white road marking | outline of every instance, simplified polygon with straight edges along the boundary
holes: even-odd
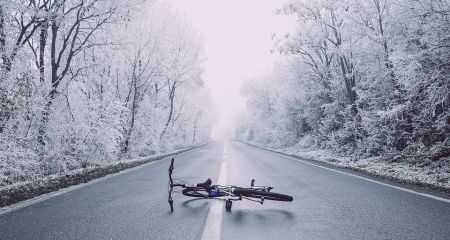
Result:
[[[278,153],[263,149],[260,150],[265,151],[269,153],[278,155],[287,158],[295,160],[304,163],[317,167],[331,171],[336,172],[350,176],[360,179],[364,180],[381,185],[399,190],[410,193],[418,195],[436,200],[448,203],[450,203],[450,199],[448,199],[441,197],[415,191],[414,190],[401,187],[378,181],[361,176],[345,172],[319,165],[296,158],[284,155],[280,153]]]
[[[204,152],[208,152],[208,150],[200,150],[198,151],[199,153]]]
[[[217,200],[213,201],[208,214],[206,222],[201,239],[204,240],[216,240],[220,239],[221,235],[222,219],[223,217],[224,205],[223,201]],[[220,174],[218,179],[217,184],[224,185],[226,184],[227,170],[227,163],[225,157],[221,164]]]
[[[30,206],[43,201],[47,200],[77,189],[97,183],[115,176],[127,173],[131,171],[134,171],[139,169],[150,165],[173,157],[180,154],[192,151],[188,149],[188,151],[180,153],[174,153],[174,155],[165,157],[159,160],[152,161],[148,163],[135,167],[123,170],[116,173],[107,175],[103,177],[95,179],[86,183],[83,183],[65,188],[57,191],[41,195],[31,199],[22,201],[12,205],[0,208],[0,216],[10,212],[18,210],[25,207]]]

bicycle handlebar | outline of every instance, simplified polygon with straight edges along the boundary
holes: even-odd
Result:
[[[173,183],[172,174],[174,167],[174,157],[173,159],[172,157],[171,162],[168,172],[169,170],[169,195],[168,200],[171,210],[172,213],[173,211],[173,204],[172,193],[174,184]]]

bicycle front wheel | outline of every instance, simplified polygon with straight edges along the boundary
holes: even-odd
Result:
[[[235,189],[233,193],[238,196],[261,199],[263,196],[265,201],[266,200],[281,201],[286,201],[288,202],[293,201],[293,197],[288,195],[278,193],[263,191],[259,190],[245,189]]]
[[[209,196],[208,192],[203,188],[199,187],[189,187],[182,190],[182,194],[186,196],[200,198],[208,198]]]

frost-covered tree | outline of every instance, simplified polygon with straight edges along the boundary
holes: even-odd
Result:
[[[361,1],[351,0],[341,1],[317,0],[311,1],[293,0],[278,12],[293,15],[297,21],[297,29],[276,42],[278,49],[284,56],[280,66],[273,74],[250,81],[243,88],[249,110],[246,123],[239,126],[238,134],[244,139],[281,146],[286,144],[329,149],[345,154],[356,154],[360,156],[377,156],[383,154],[425,155],[435,159],[447,157],[450,151],[448,136],[450,123],[449,112],[450,83],[449,60],[449,1],[419,0],[367,0]],[[270,117],[266,114],[273,105],[279,106],[274,117]],[[282,97],[272,98],[282,91]]]
[[[9,0],[0,2],[0,54],[1,58],[0,99],[0,185],[33,179],[56,173],[64,173],[69,170],[101,165],[127,158],[155,154],[208,141],[211,123],[209,96],[203,84],[202,73],[203,44],[201,40],[187,20],[175,14],[168,5],[153,1],[57,0]]]

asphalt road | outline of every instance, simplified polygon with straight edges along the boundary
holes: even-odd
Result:
[[[167,171],[169,160],[163,160],[74,190],[0,216],[0,239],[10,240],[17,239],[90,239],[203,239],[206,232],[215,232],[214,238],[229,239],[450,239],[450,203],[404,191],[298,161],[242,144],[230,142],[225,144],[213,143],[176,156],[174,176],[192,183],[204,182],[209,176],[214,182],[221,176],[228,184],[248,186],[251,179],[256,179],[256,185],[270,185],[274,187],[274,191],[294,196],[294,202],[266,202],[262,205],[246,201],[234,202],[232,212],[225,212],[223,204],[207,200],[192,200],[180,194],[174,196],[175,213],[170,213],[167,201]],[[216,215],[209,212],[219,205]]]

